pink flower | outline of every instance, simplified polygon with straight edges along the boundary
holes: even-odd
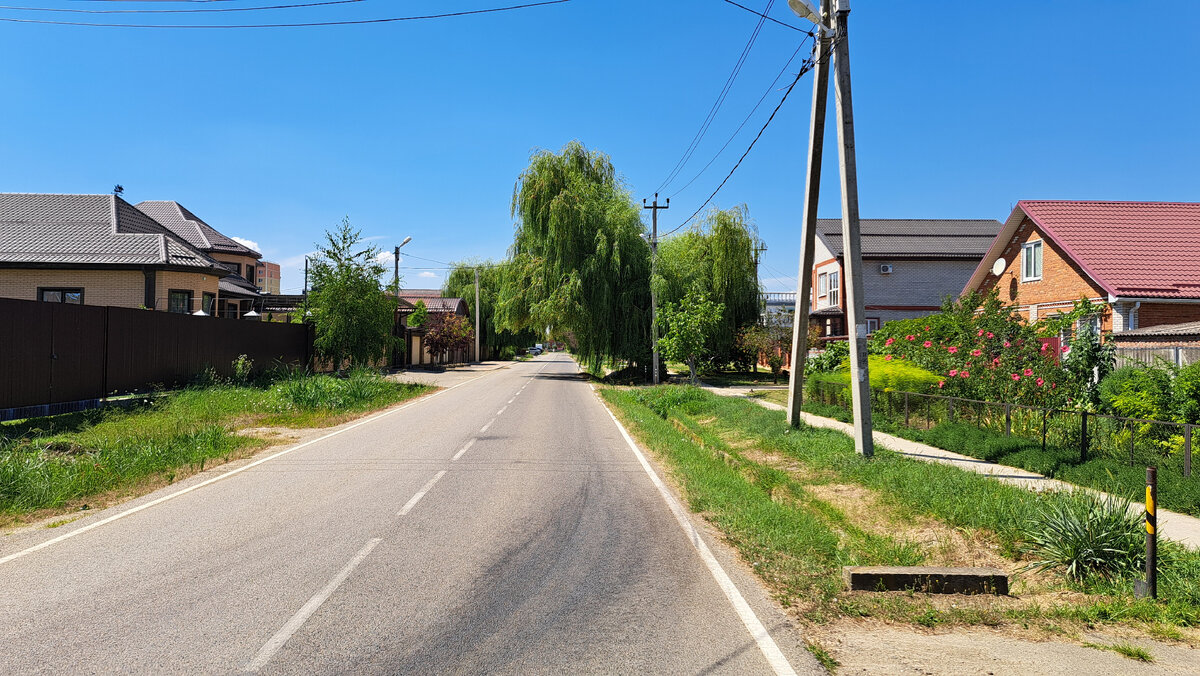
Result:
[[[1014,373],[1012,374],[1011,375],[1013,380],[1015,381],[1019,381],[1021,377],[1018,373]]]
[[[885,342],[885,346],[889,346],[893,344],[894,343],[894,339],[892,338],[888,338]]]
[[[963,378],[967,378],[969,377],[969,373],[966,369],[962,371],[961,370],[959,375]]]
[[[1024,370],[1024,375],[1028,377],[1029,376],[1033,376],[1034,374],[1032,369],[1028,368]]]
[[[887,355],[883,358],[887,361],[889,361],[893,359],[893,356],[891,355]]]
[[[1043,343],[1041,349],[1042,353],[1043,352],[1047,351],[1048,347],[1048,343]]]
[[[992,362],[997,365],[1000,363],[1000,359],[999,357],[995,357],[996,358],[993,358]]]
[[[973,356],[980,356],[981,354],[981,350],[979,349],[974,349],[976,350],[972,350],[970,354]]]
[[[1041,387],[1043,386],[1045,381],[1041,378],[1039,376],[1036,381],[1037,386]]]
[[[929,331],[930,330],[930,326],[926,325],[924,328],[925,331]]]
[[[943,388],[945,383],[944,379],[938,382],[938,388]]]
[[[905,336],[908,341],[912,341],[915,340],[915,336],[911,334]]]
[[[977,336],[983,336],[984,334],[984,330],[982,329],[981,328],[978,332]]]
[[[1054,389],[1056,389],[1056,384],[1052,382],[1051,384],[1051,388]]]
[[[1009,341],[1005,341],[1003,345],[1006,348],[1011,347],[1011,343]]]
[[[1061,346],[1061,352],[1065,354],[1065,353],[1069,351],[1070,347],[1068,345],[1065,345]]]
[[[993,338],[994,338],[994,334],[993,332],[989,332],[986,334],[988,339]]]
[[[958,352],[958,347],[952,346],[948,348],[948,352],[952,354]]]
[[[923,347],[928,348],[932,346],[932,342],[927,340],[923,343]]]
[[[956,369],[951,369],[948,373],[949,377],[954,377],[958,375],[958,370]]]

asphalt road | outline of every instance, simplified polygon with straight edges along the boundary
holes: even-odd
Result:
[[[690,537],[602,404],[567,356],[553,354],[474,377],[424,400],[354,424],[289,451],[271,450],[227,477],[228,466],[57,529],[38,529],[0,541],[0,673],[506,673],[780,673],[816,671],[797,634],[741,564],[694,520],[703,535]],[[771,635],[751,635],[759,621]],[[737,592],[720,585],[726,572]],[[745,598],[741,614],[730,599]]]

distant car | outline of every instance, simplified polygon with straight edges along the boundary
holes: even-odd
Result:
[[[527,349],[527,353],[533,356],[539,356],[542,352],[542,348],[534,346]]]

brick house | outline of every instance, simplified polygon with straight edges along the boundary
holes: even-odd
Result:
[[[1116,332],[1200,320],[1200,204],[1132,202],[1037,200],[1019,202],[961,292],[999,288],[1000,300],[1013,304],[1026,321],[1034,321],[1072,309],[1073,303],[1083,297],[1106,306],[1105,312],[1085,320],[1099,330]]]
[[[261,293],[255,281],[261,254],[221,233],[175,201],[144,201],[137,204],[137,208],[233,273],[220,280],[220,299],[212,312],[218,316],[229,318],[238,318],[260,306]]]
[[[211,312],[221,297],[220,283],[231,271],[117,195],[2,193],[0,197],[0,293],[2,297],[50,302],[154,309],[180,313]]]
[[[412,329],[407,326],[407,319],[414,310],[418,301],[423,302],[430,317],[439,314],[454,314],[466,318],[469,314],[467,303],[461,298],[453,298],[443,297],[440,290],[432,289],[402,289],[399,294],[399,300],[396,312],[395,335],[401,338],[405,348],[402,353],[398,352],[393,358],[393,366],[400,367],[412,365],[417,366],[472,361],[474,348],[434,356],[423,343],[424,329]]]
[[[860,224],[863,266],[865,316],[870,333],[887,321],[925,316],[938,311],[945,296],[958,296],[964,281],[971,275],[1001,227],[999,221],[987,219],[861,219]],[[818,219],[812,284],[813,294],[809,322],[820,326],[822,338],[846,336],[846,301],[841,219]]]

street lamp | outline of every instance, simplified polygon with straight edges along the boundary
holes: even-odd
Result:
[[[821,28],[827,33],[832,33],[833,29],[824,23],[819,10],[810,0],[788,0],[788,5],[795,15],[803,19],[807,20]],[[840,0],[838,3],[840,9],[849,10],[849,0]]]
[[[399,291],[398,272],[399,255],[400,249],[412,240],[412,236],[406,236],[402,242],[397,246],[394,247],[394,280],[393,284],[395,293],[398,295]]]

